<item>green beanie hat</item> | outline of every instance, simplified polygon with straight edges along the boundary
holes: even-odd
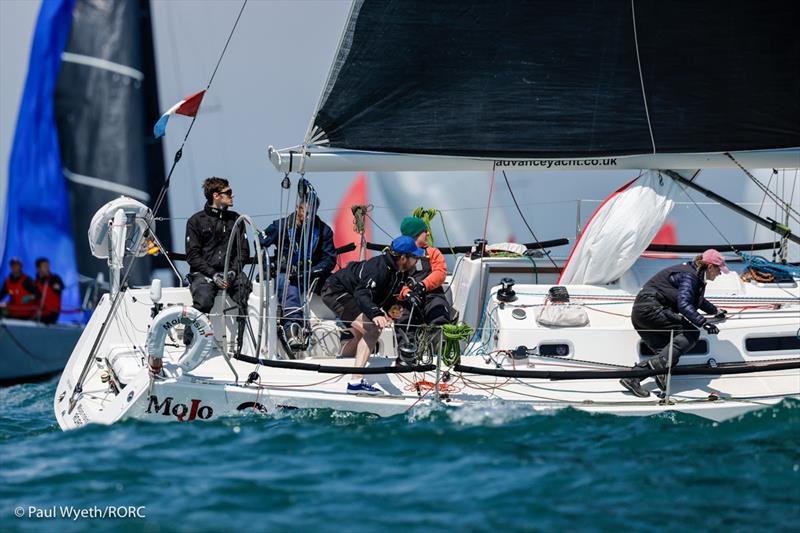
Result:
[[[410,237],[415,238],[428,229],[425,221],[417,217],[407,217],[402,220],[400,227],[401,234]]]

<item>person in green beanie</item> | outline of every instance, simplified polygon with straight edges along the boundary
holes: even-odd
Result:
[[[418,217],[407,217],[402,220],[400,227],[402,235],[408,236],[415,239],[416,245],[426,251],[426,255],[418,261],[416,270],[412,273],[411,277],[418,282],[421,294],[422,304],[419,315],[426,324],[439,325],[449,323],[451,311],[445,292],[442,287],[447,275],[447,266],[443,255],[439,249],[428,245],[429,228],[425,221]],[[407,298],[412,289],[404,286],[400,293],[399,300],[403,301]],[[407,314],[397,322],[402,323],[408,320]]]

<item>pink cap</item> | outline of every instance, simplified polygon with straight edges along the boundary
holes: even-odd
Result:
[[[709,249],[702,253],[702,260],[707,263],[715,265],[719,267],[722,273],[727,273],[730,271],[726,264],[724,259],[721,253],[714,249]]]

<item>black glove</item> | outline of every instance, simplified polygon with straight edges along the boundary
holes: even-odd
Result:
[[[422,283],[416,283],[411,289],[411,294],[413,294],[420,299],[423,299],[426,293],[426,289],[424,284]]]
[[[412,291],[406,297],[406,302],[412,310],[415,306],[418,310],[422,308],[422,298],[416,293]]]
[[[719,329],[715,324],[707,323],[703,325],[703,327],[709,335],[716,335],[719,333]]]
[[[718,312],[714,315],[714,319],[725,320],[727,316],[727,310],[718,310]]]

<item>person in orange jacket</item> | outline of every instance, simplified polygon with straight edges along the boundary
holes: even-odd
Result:
[[[39,320],[43,323],[48,324],[52,324],[56,323],[60,314],[62,305],[62,294],[64,285],[63,281],[58,274],[52,273],[50,269],[50,263],[47,258],[41,257],[36,260],[37,275],[35,282],[41,296],[39,303]]]
[[[425,249],[426,255],[418,261],[416,270],[412,272],[412,277],[417,283],[416,288],[405,287],[400,291],[399,300],[406,300],[410,293],[415,292],[422,304],[420,311],[418,315],[426,324],[439,325],[450,323],[451,319],[451,306],[442,287],[447,275],[447,266],[443,255],[439,249],[428,245],[428,228],[424,220],[418,217],[405,217],[401,223],[401,233],[414,239],[418,247]],[[407,314],[398,320],[398,324],[408,320]],[[411,321],[419,324],[419,319]]]
[[[0,287],[0,302],[9,295],[9,302],[0,310],[3,316],[20,319],[33,319],[38,312],[40,292],[34,281],[22,272],[22,262],[19,258],[13,257],[9,263],[11,272]]]

